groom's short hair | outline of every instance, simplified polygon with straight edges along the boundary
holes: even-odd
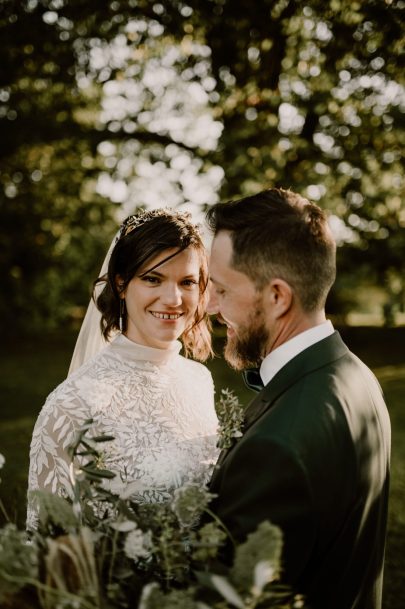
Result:
[[[336,273],[336,245],[323,210],[303,197],[289,190],[273,188],[251,196],[225,203],[219,203],[210,208],[207,214],[208,224],[215,234],[222,230],[230,231],[233,248],[232,267],[246,274],[260,290],[273,278],[281,278],[289,284],[298,298],[304,310],[310,312],[324,307],[327,295],[335,279]]]

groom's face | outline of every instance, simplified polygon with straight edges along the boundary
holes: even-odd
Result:
[[[211,290],[211,297],[208,309],[209,314],[217,314],[219,321],[227,326],[227,341],[224,355],[229,364],[237,370],[258,366],[266,354],[267,346],[269,342],[269,332],[264,319],[262,294],[248,276],[232,267],[233,248],[230,234],[226,231],[220,231],[215,237],[213,241],[210,260]]]

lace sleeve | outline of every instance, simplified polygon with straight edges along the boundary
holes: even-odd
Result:
[[[38,510],[35,499],[30,496],[32,490],[43,490],[66,497],[72,497],[73,491],[69,473],[71,460],[67,450],[74,439],[78,428],[85,420],[86,414],[74,398],[69,396],[68,392],[62,393],[59,388],[49,396],[37,420],[33,433],[30,450],[30,460],[28,484],[28,495],[27,528],[31,529],[36,528],[38,517]]]

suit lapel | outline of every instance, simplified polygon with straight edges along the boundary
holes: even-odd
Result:
[[[304,350],[286,364],[252,401],[246,408],[245,417],[244,433],[262,416],[267,412],[278,398],[289,388],[306,375],[338,359],[348,352],[348,349],[342,340],[338,332],[335,331],[332,335],[318,342]],[[237,441],[229,448],[221,451],[215,470],[216,472],[229,454],[237,444]],[[213,482],[216,476],[215,471],[211,482]]]
[[[244,429],[245,431],[255,423],[273,404],[285,391],[297,382],[303,377],[328,364],[338,359],[348,352],[348,349],[342,340],[338,332],[335,331],[332,335],[312,345],[300,353],[286,364],[264,388],[252,402],[247,406],[245,418],[246,423]]]

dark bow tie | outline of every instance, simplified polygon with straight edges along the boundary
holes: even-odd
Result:
[[[247,369],[242,372],[243,379],[247,387],[257,392],[261,391],[263,389],[264,385],[259,372],[259,368],[250,368],[252,369]]]

